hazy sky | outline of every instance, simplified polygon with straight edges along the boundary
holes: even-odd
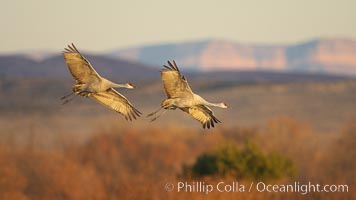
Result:
[[[185,41],[189,40],[213,38],[227,39],[242,42],[275,44],[295,43],[305,40],[320,37],[356,37],[356,0],[247,0],[243,1],[237,0],[218,0],[214,1],[204,0],[126,0],[99,1],[79,0],[59,0],[55,1],[45,0],[2,0],[0,10],[0,28],[1,32],[0,52],[8,52],[32,50],[42,50],[61,51],[66,44],[73,42],[82,49],[97,52],[119,48],[148,44]]]

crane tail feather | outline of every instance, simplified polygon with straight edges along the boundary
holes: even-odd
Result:
[[[172,70],[178,71],[179,73],[179,70],[174,60],[173,61],[174,64],[173,64],[169,61],[167,61]]]
[[[214,128],[214,121],[212,119],[210,122],[212,127]]]
[[[72,46],[68,45],[68,47],[71,51],[72,52],[76,52],[74,48]]]
[[[77,53],[81,53],[79,51],[74,44],[73,42],[72,44],[73,49],[74,48]]]
[[[134,113],[138,116],[142,115],[142,113],[140,111],[133,107],[134,108],[132,108]]]
[[[173,64],[168,60],[169,61],[167,61],[170,67],[174,68]]]
[[[176,63],[174,59],[173,61],[173,64],[176,70],[179,72],[179,68],[178,68]]]
[[[171,70],[173,69],[165,65],[162,66],[169,70]]]

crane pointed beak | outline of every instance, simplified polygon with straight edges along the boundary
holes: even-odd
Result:
[[[232,108],[225,103],[222,104],[226,107],[223,107],[229,109]]]
[[[131,83],[126,84],[129,86],[126,88],[133,89],[138,88],[133,84]]]

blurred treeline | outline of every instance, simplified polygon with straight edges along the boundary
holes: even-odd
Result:
[[[54,148],[45,149],[34,146],[29,139],[29,144],[18,148],[12,144],[2,144],[0,148],[0,200],[27,199],[71,199],[75,200],[102,199],[230,199],[234,198],[249,199],[352,199],[356,196],[353,188],[356,184],[355,162],[356,154],[356,126],[352,124],[346,126],[339,134],[320,134],[313,131],[307,123],[288,118],[277,118],[260,127],[238,127],[225,129],[220,126],[213,133],[189,128],[173,127],[138,129],[130,129],[108,128],[99,131],[90,139],[80,143],[73,142],[70,137],[61,139],[61,144]],[[214,192],[208,195],[197,193],[168,192],[163,188],[167,182],[175,183],[179,181],[196,181],[199,180],[212,183],[224,180],[245,183],[262,180],[272,183],[311,182],[321,184],[349,184],[349,193],[314,193],[303,195],[296,193],[260,193],[255,191],[250,193],[224,193]]]

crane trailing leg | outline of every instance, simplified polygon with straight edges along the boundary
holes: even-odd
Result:
[[[86,97],[90,96],[90,92],[86,91],[85,90],[85,84],[75,84],[77,85],[73,85],[72,88],[73,93],[76,93],[74,94],[82,96]]]
[[[153,114],[154,115],[156,116],[149,121],[152,122],[159,118],[159,117],[165,113],[166,113],[167,109],[164,109],[163,112],[162,111],[159,115],[155,115],[156,113],[162,109],[161,107],[158,111]]]
[[[69,99],[68,98],[74,94],[87,97],[90,96],[90,92],[85,91],[83,90],[84,84],[77,84],[72,86],[72,90],[73,92],[62,97],[61,96],[61,100],[63,100],[62,105],[63,105],[70,102],[71,101],[76,97],[74,96],[73,98]]]
[[[69,97],[73,95],[74,93],[73,92],[71,93],[66,95],[60,98],[62,99],[59,100],[63,100],[62,105],[63,105],[73,100],[75,96],[73,98],[69,99],[66,99]]]
[[[60,98],[62,99],[59,100],[63,100],[69,97],[74,94],[73,92],[71,93],[66,95]]]
[[[159,118],[162,115],[168,110],[175,110],[177,107],[173,104],[172,103],[170,99],[166,99],[161,102],[161,107],[156,111],[147,115],[147,117],[156,116],[149,121],[152,122]],[[162,109],[164,109],[163,112],[159,113]],[[155,114],[160,113],[157,115]]]

